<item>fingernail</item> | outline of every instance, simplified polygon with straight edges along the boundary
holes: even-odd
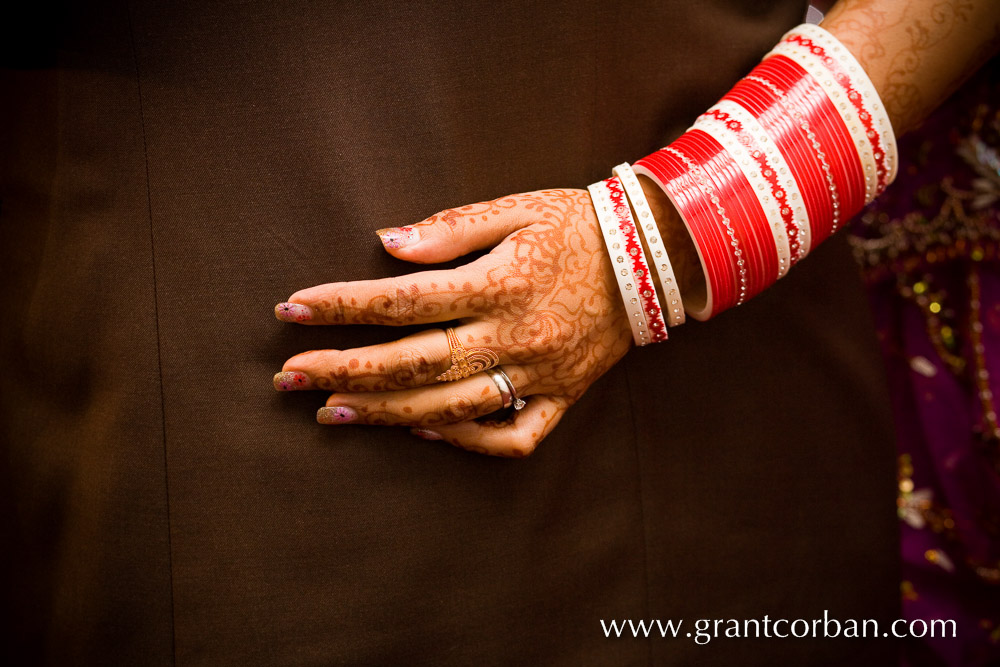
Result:
[[[275,305],[275,316],[280,320],[286,322],[302,322],[311,320],[314,317],[311,308],[305,305],[285,302]]]
[[[420,428],[414,428],[409,432],[413,435],[421,439],[433,441],[442,440],[443,436],[439,433],[432,430]]]
[[[394,227],[377,230],[376,233],[380,238],[384,246],[391,249],[399,249],[413,244],[419,241],[419,235],[415,229],[410,227]]]
[[[312,386],[311,378],[304,373],[291,371],[293,372],[279,372],[275,374],[273,380],[274,388],[279,391],[293,391],[310,389]]]
[[[352,408],[344,406],[322,407],[317,412],[317,421],[322,424],[340,424],[352,422],[356,420],[358,416],[357,412]]]

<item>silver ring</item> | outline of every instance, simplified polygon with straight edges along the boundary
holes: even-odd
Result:
[[[502,409],[508,409],[512,407],[516,411],[523,409],[527,403],[524,400],[518,397],[512,381],[500,367],[496,366],[485,371],[495,383],[499,391],[502,402]]]

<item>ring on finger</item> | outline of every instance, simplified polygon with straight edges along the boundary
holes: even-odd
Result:
[[[525,408],[526,402],[518,396],[513,383],[501,367],[497,366],[486,371],[486,372],[496,385],[500,393],[502,404],[501,410],[511,410],[515,412]]]
[[[469,377],[477,373],[494,368],[499,364],[499,357],[492,349],[480,347],[465,348],[454,329],[450,327],[445,330],[448,341],[452,365],[443,373],[437,376],[437,380],[442,382],[453,381]]]

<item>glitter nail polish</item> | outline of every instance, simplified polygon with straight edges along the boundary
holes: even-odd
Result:
[[[415,436],[422,439],[432,441],[442,440],[443,436],[439,433],[432,430],[420,428],[411,429],[410,433]]]
[[[291,391],[312,389],[312,382],[310,377],[304,373],[295,371],[283,371],[275,374],[273,380],[274,388],[279,391]]]
[[[377,230],[376,233],[380,238],[385,247],[391,249],[399,249],[411,245],[420,239],[416,230],[410,227],[394,227]]]
[[[305,305],[285,302],[275,305],[275,316],[280,320],[286,322],[304,322],[313,319],[313,313],[311,308]]]
[[[352,422],[356,420],[358,416],[357,412],[352,408],[345,406],[321,407],[317,412],[317,421],[322,424],[340,424]]]

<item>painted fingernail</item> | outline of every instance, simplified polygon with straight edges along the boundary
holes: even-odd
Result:
[[[305,305],[285,302],[275,305],[275,316],[280,320],[286,322],[304,322],[313,319],[313,313],[311,308]]]
[[[291,391],[312,389],[312,382],[310,377],[304,373],[300,372],[291,371],[289,372],[279,372],[275,374],[273,380],[274,388],[279,391]]]
[[[391,249],[399,249],[413,244],[419,241],[419,235],[415,229],[410,227],[395,227],[391,228],[377,229],[376,233],[380,238],[385,247]]]
[[[354,409],[345,406],[321,407],[317,412],[317,421],[322,424],[340,424],[352,422],[358,418],[358,414]]]
[[[413,435],[421,439],[433,441],[442,440],[443,436],[439,433],[432,430],[420,428],[414,428],[409,432]]]

